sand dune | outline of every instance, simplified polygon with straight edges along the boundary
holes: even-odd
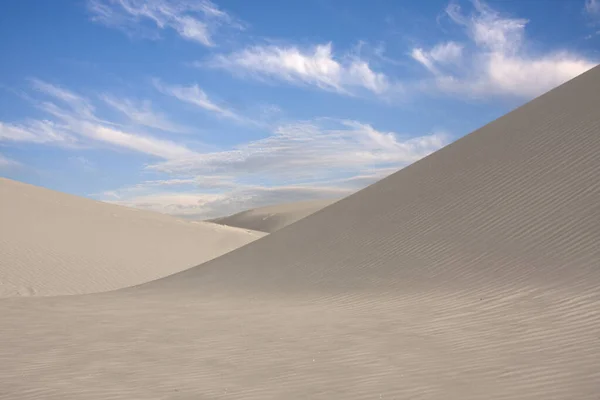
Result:
[[[306,217],[335,202],[337,200],[315,200],[311,201],[289,203],[267,206],[248,210],[225,217],[213,219],[211,221],[219,224],[258,231],[270,233],[274,232],[299,220]]]
[[[0,297],[38,295],[76,294],[104,291],[135,285],[169,275],[218,256],[261,237],[262,233],[226,227],[206,222],[186,222],[164,215],[136,210],[86,199],[0,178]]]
[[[72,297],[14,298],[1,300],[0,399],[541,399],[597,399],[600,379],[600,136],[600,67],[592,70],[393,175],[282,230],[204,264],[160,280],[114,292]]]

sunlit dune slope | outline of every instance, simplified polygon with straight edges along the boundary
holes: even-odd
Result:
[[[13,296],[72,294],[106,291],[138,284],[169,275],[223,254],[262,236],[262,233],[226,227],[206,222],[186,222],[164,215],[112,205],[0,178],[0,297]]]

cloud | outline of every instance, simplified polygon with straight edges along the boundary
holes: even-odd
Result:
[[[88,100],[64,88],[34,78],[29,80],[34,89],[57,100],[67,105],[70,109],[83,117],[91,120],[95,119],[94,112],[95,110]]]
[[[51,116],[52,120],[30,120],[18,123],[9,123],[0,121],[0,141],[25,142],[56,145],[63,147],[93,147],[99,144],[105,144],[151,155],[164,159],[169,159],[193,156],[194,152],[179,144],[147,135],[136,133],[127,132],[119,128],[117,124],[102,120],[94,114],[94,108],[88,100],[63,88],[37,80],[33,80],[33,86],[55,100],[66,104],[67,108],[51,101],[40,101],[35,104]]]
[[[392,85],[385,74],[373,71],[367,62],[355,56],[340,60],[333,56],[331,43],[315,45],[310,48],[301,49],[295,46],[255,46],[227,55],[219,55],[207,63],[197,64],[226,69],[236,74],[246,74],[262,79],[266,78],[289,82],[293,84],[315,86],[322,89],[347,94],[351,94],[354,89],[361,89],[380,94],[388,90]]]
[[[352,193],[352,189],[342,188],[333,188],[305,185],[293,185],[273,187],[251,185],[239,186],[217,193],[207,193],[192,189],[185,191],[160,191],[156,192],[137,189],[126,188],[102,194],[96,197],[101,200],[115,204],[178,216],[193,219],[209,219],[229,215],[244,210],[274,204],[278,204],[298,201],[322,199],[338,199]]]
[[[86,158],[86,157],[80,155],[78,156],[72,156],[68,158],[69,162],[73,164],[75,167],[85,170],[83,171],[92,172],[97,171],[97,166],[91,161]]]
[[[46,120],[31,120],[20,123],[7,123],[0,121],[0,141],[11,142],[26,142],[42,144],[51,144],[60,145],[66,147],[75,146],[77,141],[73,135],[65,131],[64,127],[52,121]]]
[[[598,0],[586,0],[584,5],[584,9],[587,14],[593,17],[600,17],[600,1]]]
[[[379,132],[369,125],[353,121],[342,121],[330,120],[330,124],[314,122],[298,123],[280,126],[268,137],[240,145],[232,149],[218,152],[196,154],[192,157],[170,160],[149,166],[150,170],[173,174],[196,174],[200,175],[221,174],[258,178],[275,182],[306,179],[317,176],[321,179],[329,179],[343,173],[357,173],[365,169],[389,165],[399,166],[411,163],[443,146],[446,142],[446,136],[442,134],[434,134],[402,140],[393,132]]]
[[[169,132],[183,133],[187,131],[187,129],[171,121],[168,117],[152,108],[151,102],[146,100],[141,102],[136,102],[130,99],[118,99],[112,96],[106,94],[101,97],[104,102],[123,114],[132,122],[136,124]]]
[[[173,142],[139,134],[133,134],[109,127],[87,123],[88,122],[82,122],[76,124],[82,134],[94,140],[106,143],[120,147],[166,159],[177,159],[181,157],[189,157],[195,153],[183,146]]]
[[[349,188],[355,190],[363,188],[380,180],[398,171],[398,167],[384,167],[382,168],[377,168],[367,169],[356,175],[344,178],[323,182],[321,184],[343,188]]]
[[[155,78],[154,84],[157,89],[164,94],[174,97],[179,100],[211,112],[219,116],[238,121],[238,122],[249,121],[236,113],[224,107],[218,105],[209,99],[208,95],[196,84],[187,86],[173,85],[168,85],[164,84]]]
[[[439,72],[435,64],[443,65],[454,64],[459,64],[462,58],[463,45],[452,41],[450,42],[442,43],[435,46],[430,50],[425,50],[421,48],[414,48],[411,53],[411,56],[417,61],[424,65],[427,69],[436,74],[440,73]]]
[[[122,29],[129,33],[136,33],[148,36],[144,31],[146,27],[143,23],[149,23],[160,30],[169,29],[173,30],[184,39],[196,42],[206,46],[215,46],[214,37],[217,30],[223,26],[239,29],[243,28],[242,24],[208,0],[88,0],[88,8],[92,14],[92,19],[107,26]]]
[[[4,156],[0,153],[0,169],[4,169],[22,166],[20,165],[22,164],[17,161]]]
[[[540,54],[532,51],[525,32],[528,20],[502,15],[480,0],[473,0],[474,9],[470,15],[464,14],[458,4],[452,2],[446,9],[446,14],[451,22],[463,29],[470,41],[465,45],[454,42],[441,43],[428,50],[419,47],[412,49],[411,56],[420,63],[434,76],[424,87],[421,83],[420,88],[432,89],[448,93],[478,97],[494,95],[530,98],[537,96],[594,67],[596,63],[584,57],[565,51],[558,51]],[[452,63],[461,62],[461,68],[454,68]]]
[[[241,144],[232,149],[215,152],[197,153],[190,157],[182,157],[150,165],[146,168],[151,172],[167,175],[168,179],[155,180],[99,194],[98,199],[128,206],[193,218],[212,218],[270,204],[318,199],[333,199],[343,197],[431,153],[447,143],[448,137],[441,132],[417,137],[403,137],[392,132],[379,131],[367,124],[348,120],[321,119],[278,126],[268,137]]]

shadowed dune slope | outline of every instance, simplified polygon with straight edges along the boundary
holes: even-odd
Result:
[[[299,220],[335,202],[335,200],[316,200],[312,201],[298,202],[273,205],[243,211],[229,216],[213,219],[211,221],[219,224],[258,231],[270,233],[274,232]]]
[[[185,222],[168,216],[104,203],[0,178],[0,297],[16,296],[77,294],[112,290],[138,284],[173,274],[197,264],[199,260],[209,260],[261,237],[262,233],[226,227],[204,222]]]
[[[333,399],[597,399],[600,379],[600,207],[600,68],[595,68],[397,173],[282,230],[200,266],[141,286],[109,293],[63,298],[6,299],[0,302],[0,318],[3,322],[0,345],[1,399]]]

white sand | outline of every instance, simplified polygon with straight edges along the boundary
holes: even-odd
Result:
[[[0,300],[0,399],[240,399],[255,400],[298,399],[537,400],[562,399],[597,400],[600,386],[600,112],[600,67],[596,68],[411,166],[288,227],[202,265],[144,285],[112,292],[81,296],[37,298],[12,298]]]
[[[127,287],[170,275],[216,257],[261,237],[263,233],[226,227],[206,222],[186,222],[164,215],[112,205],[0,178],[0,297],[91,293]]]
[[[283,228],[320,210],[332,204],[337,200],[315,200],[313,201],[295,202],[268,206],[252,209],[224,217],[211,220],[213,222],[224,225],[241,228],[271,233]]]

